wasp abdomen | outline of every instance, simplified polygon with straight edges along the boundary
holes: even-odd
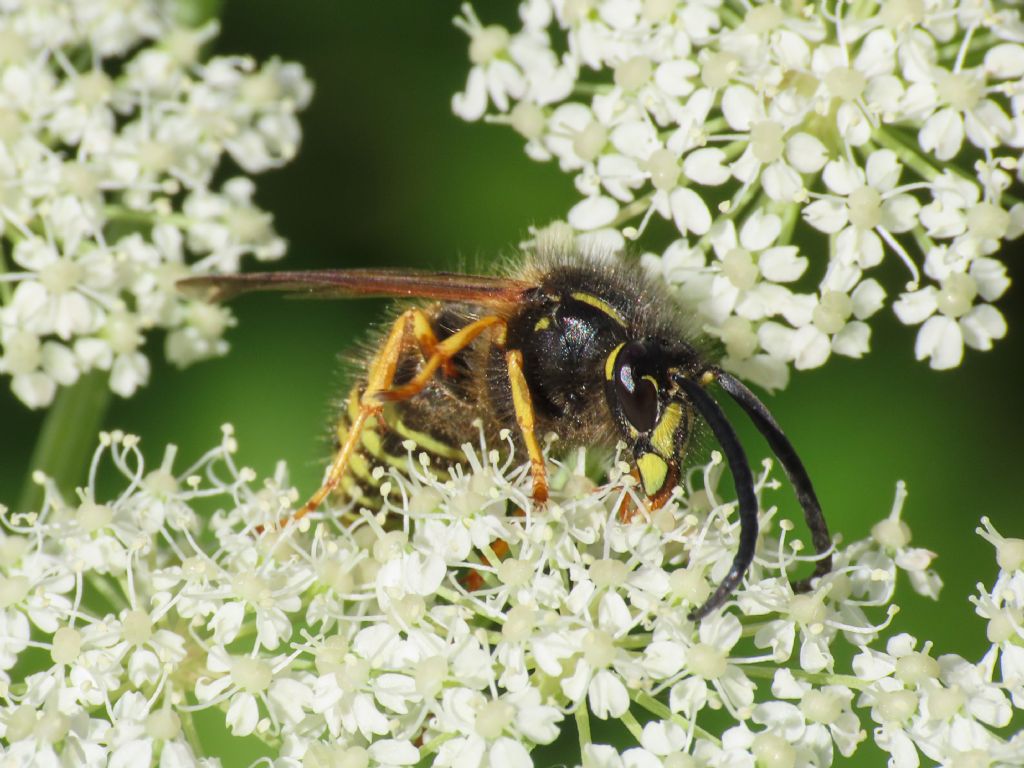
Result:
[[[362,430],[359,444],[340,483],[341,490],[359,505],[375,510],[381,507],[380,487],[385,474],[374,470],[378,467],[388,468],[393,467],[404,473],[408,472],[410,447],[415,455],[425,451],[430,457],[432,467],[443,468],[463,460],[465,456],[459,445],[447,435],[440,434],[421,419],[424,403],[420,400],[422,393],[416,400],[385,405],[378,419],[370,420]],[[336,424],[335,435],[339,442],[344,440],[358,411],[363,388],[360,384],[352,389]]]

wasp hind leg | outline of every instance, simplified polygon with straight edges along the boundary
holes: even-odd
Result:
[[[491,315],[483,317],[467,325],[452,335],[439,342],[434,338],[432,352],[428,355],[424,353],[425,363],[412,379],[401,385],[391,389],[391,382],[371,392],[367,388],[367,395],[372,397],[378,404],[409,399],[423,390],[432,380],[439,368],[450,371],[453,358],[471,344],[476,338],[489,329],[497,328],[498,344],[504,345],[506,321],[498,316]]]
[[[362,432],[370,417],[380,417],[384,405],[377,399],[381,392],[390,391],[409,333],[410,329],[422,354],[427,361],[435,357],[441,344],[435,336],[428,316],[421,309],[410,309],[401,314],[392,325],[384,342],[369,368],[367,375],[367,383],[360,398],[358,410],[354,415],[345,437],[340,443],[322,484],[303,506],[290,517],[281,520],[278,524],[281,528],[290,523],[296,523],[317,509],[322,502],[338,487],[359,444]],[[256,532],[262,532],[263,527],[259,526]]]

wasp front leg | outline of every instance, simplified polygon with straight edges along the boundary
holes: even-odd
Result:
[[[549,499],[549,493],[545,461],[542,450],[535,434],[535,414],[529,389],[523,370],[523,356],[520,350],[509,350],[506,354],[506,362],[517,423],[521,431],[530,461],[533,484],[533,499],[536,504],[543,504]]]

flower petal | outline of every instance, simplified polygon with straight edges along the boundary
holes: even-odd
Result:
[[[687,231],[700,235],[707,233],[712,223],[711,215],[703,199],[694,191],[688,188],[677,188],[670,194],[670,204],[675,224],[681,234],[685,235]]]
[[[616,201],[608,197],[597,195],[585,199],[575,205],[568,213],[567,220],[572,227],[578,230],[585,231],[597,229],[609,225],[615,218],[620,208]]]
[[[937,112],[929,118],[919,132],[918,139],[923,150],[934,153],[937,159],[945,161],[951,159],[958,153],[964,139],[964,124],[960,113],[950,108],[946,108]]]
[[[945,370],[958,366],[963,356],[963,337],[959,324],[947,316],[937,315],[929,318],[919,330],[915,345],[915,355],[918,360],[929,359],[930,367],[937,370]]]

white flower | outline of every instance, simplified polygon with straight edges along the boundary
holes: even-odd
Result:
[[[489,765],[532,766],[532,762],[521,741],[523,735],[532,742],[546,744],[554,740],[558,734],[557,723],[563,718],[556,708],[541,705],[539,692],[532,688],[521,693],[490,700],[478,692],[465,689],[446,690],[436,725],[443,731],[460,735],[441,746],[434,764],[449,766],[476,766]]]
[[[151,763],[155,751],[159,750],[161,757],[161,765],[192,765],[196,759],[193,750],[184,737],[180,716],[170,708],[151,710],[150,705],[140,693],[132,691],[124,694],[113,707],[109,736],[110,750],[109,765],[127,767]]]
[[[0,358],[0,371],[11,375],[11,388],[15,395],[31,408],[43,407],[52,401],[58,386],[72,384],[82,374],[74,353],[63,344],[57,341],[41,342],[39,337],[32,333],[10,326],[0,328],[0,340],[4,351]]]
[[[174,23],[155,0],[125,0],[113,14],[103,1],[77,0],[73,5],[11,5],[3,17],[4,59],[0,64],[0,108],[4,115],[4,140],[0,152],[0,229],[10,261],[0,275],[0,371],[9,375],[13,392],[33,409],[50,405],[59,390],[92,369],[108,372],[110,390],[126,398],[147,382],[151,363],[144,353],[145,338],[158,327],[170,331],[167,354],[180,365],[226,351],[223,332],[232,322],[227,311],[203,319],[176,290],[176,280],[193,274],[237,270],[246,255],[270,260],[282,256],[285,243],[273,232],[270,217],[251,203],[253,187],[247,178],[229,181],[219,190],[210,186],[226,154],[249,174],[279,166],[294,157],[302,136],[295,115],[308,104],[312,90],[300,66],[273,60],[261,67],[241,55],[200,60],[200,52],[218,33],[216,22],[193,30]]]
[[[1024,660],[1016,651],[1024,608],[1023,547],[985,528],[1004,570],[992,592],[977,601],[995,645],[979,666],[897,635],[880,651],[873,643],[896,612],[889,604],[898,573],[908,572],[920,591],[938,589],[927,552],[910,548],[901,514],[903,493],[869,538],[835,550],[835,567],[810,594],[794,595],[787,578],[797,550],[784,544],[789,526],[764,510],[758,557],[728,607],[695,625],[685,618],[729,568],[736,548],[735,502],[720,492],[721,458],[684,478],[684,489],[661,509],[623,524],[617,514],[634,481],[616,462],[603,486],[582,475],[585,455],[561,463],[545,513],[515,514],[529,507],[529,470],[500,452],[466,444],[467,461],[442,478],[412,453],[404,470],[388,468],[382,512],[373,515],[335,498],[305,527],[275,525],[297,502],[283,469],[260,483],[252,471],[236,465],[234,434],[225,427],[221,443],[181,470],[172,446],[156,466],[147,465],[135,437],[104,433],[77,505],[66,504],[51,481],[44,481],[45,501],[34,514],[2,516],[0,589],[0,680],[9,695],[0,706],[0,754],[30,765],[65,760],[70,753],[126,765],[166,755],[170,765],[204,764],[187,720],[195,710],[219,707],[232,734],[263,738],[276,760],[354,760],[383,765],[532,765],[531,750],[560,739],[570,712],[585,738],[579,758],[610,765],[662,767],[686,759],[747,764],[790,753],[811,764],[827,764],[835,750],[848,757],[863,739],[857,709],[868,709],[879,725],[875,741],[903,761],[920,752],[939,762],[969,748],[1010,755],[1016,743],[1000,737],[1014,702],[1024,701]],[[632,722],[636,743],[617,750],[596,746],[601,720]],[[123,485],[106,496],[95,486],[106,462]],[[29,674],[22,661],[41,648],[53,663]],[[888,621],[873,625],[866,612],[888,605]],[[767,465],[755,482],[758,495],[771,484]],[[998,660],[1005,683],[991,682]],[[771,675],[771,691],[754,683]],[[852,669],[841,661],[857,650]],[[650,713],[641,727],[633,712]]]
[[[790,670],[782,669],[777,672],[773,680],[772,693],[780,699],[798,700],[798,704],[792,710],[783,702],[770,702],[755,709],[754,719],[764,724],[789,720],[797,723],[804,721],[798,737],[811,745],[824,751],[825,762],[831,762],[831,750],[833,744],[844,757],[849,757],[866,737],[857,716],[852,710],[854,694],[848,687],[841,685],[831,685],[815,688],[809,683],[797,679]]]
[[[797,126],[790,116],[780,113],[767,113],[762,98],[747,86],[733,85],[727,88],[722,97],[722,109],[724,117],[732,128],[749,134],[749,142],[746,150],[731,166],[732,174],[747,186],[759,180],[768,196],[773,200],[783,203],[796,201],[806,194],[802,174],[817,174],[825,164],[828,155],[825,146],[812,134],[794,130]]]
[[[304,705],[311,706],[312,692],[306,687],[278,674],[285,659],[256,657],[249,655],[230,655],[222,645],[211,649],[205,665],[205,673],[195,681],[195,695],[200,703],[209,704],[214,700],[227,702],[226,719],[231,732],[238,737],[253,733],[260,724],[261,708],[273,714],[286,714],[290,709],[300,716]]]
[[[470,72],[464,92],[456,95],[452,101],[453,111],[465,120],[476,120],[483,116],[490,100],[500,112],[508,111],[510,98],[521,98],[525,92],[525,79],[516,64],[508,58],[510,35],[507,29],[499,25],[482,26],[470,6],[465,5],[461,8],[465,17],[457,17],[456,22],[470,37],[469,57],[474,66]]]
[[[103,316],[103,305],[95,297],[104,293],[114,279],[116,267],[112,253],[98,248],[87,252],[80,242],[66,242],[62,248],[37,238],[26,238],[18,243],[13,254],[14,261],[27,272],[15,289],[10,305],[4,311],[6,323],[37,335],[53,334],[63,341],[96,331]]]
[[[906,324],[923,323],[917,337],[915,353],[919,360],[928,359],[932,368],[947,369],[957,366],[962,358],[964,345],[983,350],[990,349],[993,341],[1002,338],[1007,332],[1006,322],[999,310],[987,303],[974,304],[977,298],[989,301],[997,299],[1006,289],[1009,283],[1002,264],[992,259],[979,259],[971,262],[967,271],[950,270],[942,277],[938,288],[930,286],[903,294],[893,307],[898,318]]]
[[[982,68],[949,71],[937,66],[929,75],[929,79],[915,83],[908,89],[905,97],[914,111],[935,110],[924,122],[918,136],[922,148],[933,153],[938,160],[947,161],[959,154],[965,136],[976,147],[991,150],[1008,140],[1013,132],[1010,118],[996,101],[986,97],[986,70]]]
[[[851,357],[860,357],[869,350],[870,328],[864,321],[880,309],[885,292],[874,279],[861,281],[851,295],[838,290],[824,290],[809,316],[796,321],[797,328],[793,330],[772,322],[763,323],[759,330],[760,344],[773,356],[793,363],[797,369],[813,368],[822,365],[833,351]]]
[[[844,160],[829,161],[821,176],[831,193],[805,207],[804,216],[813,227],[830,234],[838,233],[833,258],[840,265],[865,269],[879,265],[883,255],[882,237],[892,244],[892,235],[907,231],[914,226],[920,205],[914,197],[897,186],[902,170],[895,153],[888,150],[877,150],[869,156],[864,170]],[[831,286],[846,287],[848,278],[838,281],[833,278]]]
[[[659,253],[669,265],[651,268],[679,287],[680,302],[699,327],[720,338],[726,347],[725,367],[770,388],[785,386],[790,369],[821,366],[833,352],[857,358],[869,352],[870,318],[891,296],[938,286],[921,284],[921,266],[934,284],[942,281],[927,270],[930,252],[942,247],[964,259],[992,256],[1024,230],[1024,210],[1009,190],[1024,140],[1019,82],[1024,58],[1018,11],[899,2],[867,6],[846,3],[796,10],[774,3],[756,3],[733,13],[715,2],[674,5],[666,0],[524,0],[520,4],[521,29],[483,25],[466,5],[456,23],[470,35],[471,67],[466,91],[455,96],[452,107],[464,118],[509,125],[525,139],[527,155],[538,161],[557,160],[583,199],[568,210],[568,224],[611,252],[642,237],[648,263]],[[751,289],[747,303],[719,283],[709,304],[708,269],[717,229],[757,219],[780,222],[772,249],[788,249],[800,241],[815,290],[801,280]],[[918,335],[917,356],[943,368],[959,364],[963,344],[985,350],[1003,335],[995,315],[985,310],[958,325],[934,320]],[[910,274],[909,285],[871,284],[873,309],[831,331],[813,327],[808,315],[818,308],[830,318],[858,292],[866,273],[889,256],[899,258]],[[675,234],[650,235],[653,213],[674,223]],[[700,255],[683,270],[676,263],[680,241]],[[960,149],[965,136],[983,157],[971,166]],[[542,97],[531,84],[552,83]],[[531,57],[515,53],[528,40]],[[960,161],[955,170],[942,165],[952,159]]]
[[[777,215],[754,211],[744,222],[738,234],[732,219],[717,222],[709,235],[717,260],[710,267],[716,276],[710,288],[710,296],[698,306],[713,325],[720,325],[733,314],[748,320],[761,320],[781,311],[794,323],[807,314],[807,310],[781,283],[790,283],[801,277],[808,265],[807,258],[800,255],[797,246],[775,246],[783,224]]]
[[[685,650],[684,664],[688,676],[673,686],[670,693],[670,706],[672,710],[691,716],[707,704],[710,690],[716,692],[721,701],[730,712],[743,711],[752,704],[756,686],[743,672],[729,653],[740,637],[741,627],[736,617],[729,614],[721,614],[701,623],[697,642]]]

